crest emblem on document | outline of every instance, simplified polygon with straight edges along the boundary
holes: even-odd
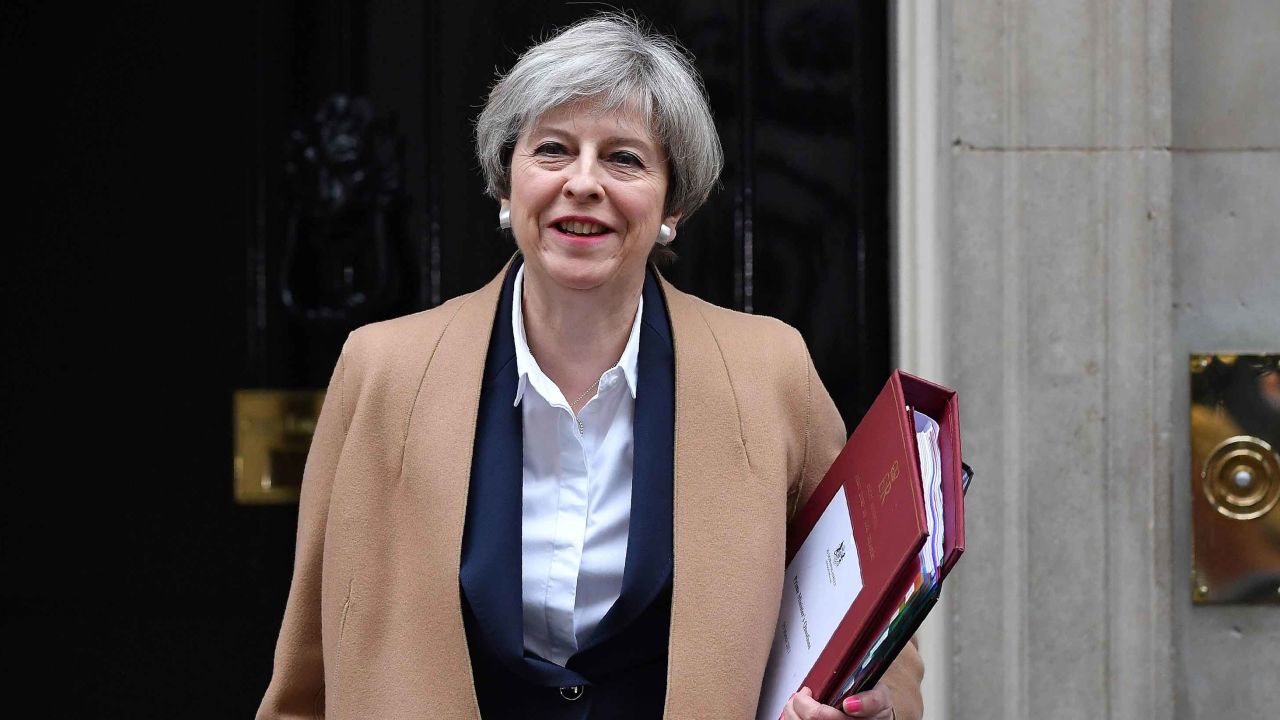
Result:
[[[900,473],[899,462],[895,460],[880,482],[878,487],[880,500],[883,504],[886,500],[888,495],[891,491],[895,481],[898,479]]]
[[[833,553],[833,565],[838,567],[844,558],[846,553],[844,545],[846,544],[842,541],[835,549]]]

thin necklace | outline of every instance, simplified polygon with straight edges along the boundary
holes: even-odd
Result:
[[[578,404],[599,382],[599,379],[598,379],[571,403],[570,408],[579,431],[580,436],[585,434],[585,426],[582,419],[577,415],[579,414],[571,409]]]
[[[570,404],[571,408],[578,405],[579,402],[594,388],[598,385],[600,379],[598,379],[594,382],[581,394]]]

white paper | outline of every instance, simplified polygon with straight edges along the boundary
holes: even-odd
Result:
[[[771,653],[765,673],[757,716],[758,720],[776,720],[792,693],[797,691],[863,586],[857,549],[854,538],[845,491],[841,486],[786,569],[781,605]]]
[[[914,428],[916,433],[923,494],[925,500],[926,520],[929,539],[921,550],[922,574],[930,579],[935,576],[943,554],[945,529],[941,486],[942,478],[939,443],[940,428],[936,421],[923,413],[914,411]]]

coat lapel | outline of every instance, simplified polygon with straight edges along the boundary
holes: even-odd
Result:
[[[523,655],[521,587],[521,527],[523,448],[521,408],[513,404],[517,386],[514,339],[510,322],[516,261],[510,264],[504,279],[485,362],[485,370],[477,416],[460,572],[461,587],[476,622],[469,632],[494,655],[515,665]]]
[[[724,715],[724,692],[753,698],[758,688],[737,687],[744,678],[760,678],[764,661],[746,640],[761,634],[755,624],[773,622],[755,615],[755,605],[745,598],[776,592],[782,573],[775,572],[767,548],[781,545],[781,515],[785,497],[785,483],[776,483],[777,490],[756,478],[747,456],[737,398],[721,347],[706,319],[702,302],[673,288],[664,281],[675,354],[675,415],[673,541],[674,562],[666,714],[670,717],[710,717]],[[760,513],[769,507],[779,508],[777,518]],[[746,715],[754,710],[729,712],[730,716]],[[772,525],[777,525],[777,538],[770,537]],[[767,502],[759,502],[760,495],[770,495]]]
[[[522,409],[514,403],[518,382],[513,331],[510,320],[514,299],[514,278],[521,261],[519,257],[508,266],[496,310],[488,352],[475,427],[474,451],[462,545],[460,583],[471,614],[468,634],[511,671],[537,685],[566,686],[584,684],[584,678],[564,668],[525,653],[521,573],[522,542],[523,432]]]
[[[620,597],[606,614],[586,645],[578,650],[580,654],[598,646],[624,629],[651,603],[670,578],[672,563],[674,404],[674,381],[672,340],[666,305],[655,274],[648,273],[644,288],[644,306],[637,364],[638,377],[633,426],[633,475],[630,526]]]
[[[391,546],[384,550],[398,570],[382,582],[410,586],[413,591],[385,611],[405,633],[394,642],[403,647],[401,656],[414,658],[404,666],[430,675],[430,685],[453,703],[460,716],[478,717],[478,711],[457,704],[469,696],[472,679],[458,578],[476,421],[491,330],[504,276],[500,275],[484,287],[460,301],[438,338],[402,349],[407,360],[424,362],[406,432],[396,499],[405,509],[389,514]]]

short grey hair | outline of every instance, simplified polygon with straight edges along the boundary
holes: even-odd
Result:
[[[652,131],[667,153],[669,179],[665,213],[687,216],[703,204],[718,181],[724,157],[702,82],[688,54],[672,39],[648,29],[635,18],[616,13],[602,13],[571,26],[527,50],[505,76],[500,75],[476,123],[476,152],[491,196],[501,199],[510,195],[510,159],[519,134],[548,111],[567,103],[588,99],[598,102],[598,110],[609,112],[633,102],[651,122]]]

